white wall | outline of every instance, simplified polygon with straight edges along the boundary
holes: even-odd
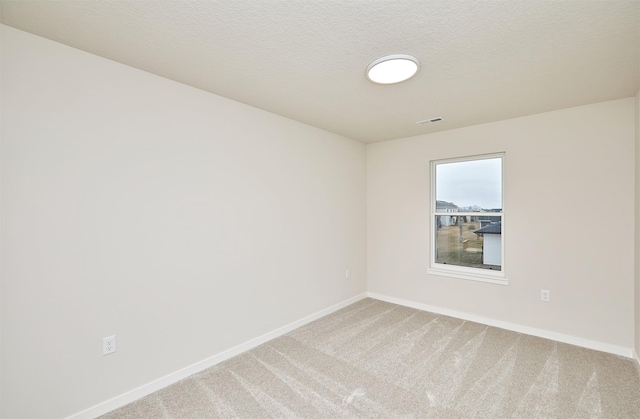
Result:
[[[365,147],[360,143],[210,94],[4,26],[2,30],[2,290],[1,313],[2,347],[2,417],[54,417],[67,416],[366,291]],[[117,353],[102,357],[101,338],[116,333]],[[346,268],[351,270],[351,279],[345,280]]]
[[[433,134],[367,145],[368,185],[368,288],[370,292],[415,303],[555,333],[632,350],[634,343],[634,98],[629,98]],[[505,256],[504,265],[510,285],[504,286],[426,274],[430,252],[429,233],[429,160],[505,151]],[[551,302],[540,301],[540,289],[550,290]],[[615,210],[615,215],[605,212]]]
[[[495,234],[485,234],[483,238],[483,263],[490,265],[502,265],[502,248],[502,244],[501,235]]]
[[[637,358],[640,353],[640,89],[635,97],[635,126],[636,130],[635,135],[635,223],[635,309],[634,323],[635,331],[635,353]]]

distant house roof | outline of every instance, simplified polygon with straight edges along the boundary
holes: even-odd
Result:
[[[501,222],[496,222],[498,223],[493,223],[489,224],[486,226],[474,231],[474,233],[479,234],[501,234]]]
[[[453,203],[445,201],[441,201],[437,200],[436,203],[436,210],[441,209],[456,209],[459,207]]]
[[[479,218],[478,221],[485,222],[489,221],[490,222],[500,222],[502,217],[500,216],[492,216],[482,215],[477,218]]]

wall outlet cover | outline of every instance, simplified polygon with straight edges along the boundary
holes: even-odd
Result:
[[[116,350],[116,337],[117,336],[113,335],[112,336],[106,337],[103,338],[103,355],[107,355],[115,352]]]

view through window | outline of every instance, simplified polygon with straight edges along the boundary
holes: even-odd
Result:
[[[503,261],[503,226],[502,155],[493,155],[432,162],[435,192],[432,196],[433,243],[434,249],[432,266],[454,270],[460,267],[467,269],[480,269],[490,271],[502,271]]]

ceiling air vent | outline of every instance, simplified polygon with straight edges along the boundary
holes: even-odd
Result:
[[[441,117],[437,117],[433,118],[416,122],[417,125],[425,125],[442,121],[444,119]]]

